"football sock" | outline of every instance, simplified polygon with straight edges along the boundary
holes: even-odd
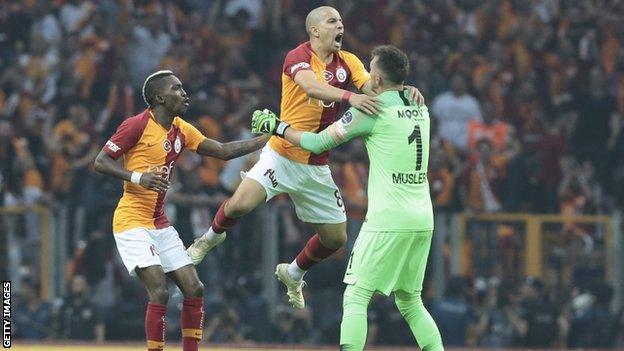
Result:
[[[421,350],[426,351],[435,351],[444,350],[440,333],[435,322],[429,313],[423,305],[420,292],[409,293],[401,290],[395,292],[395,302],[401,314],[408,324]]]
[[[203,307],[203,297],[197,297],[193,298],[184,298],[181,314],[182,338],[184,351],[198,351],[198,344],[202,337],[204,312]]]
[[[290,277],[296,280],[301,280],[303,277],[305,275],[306,271],[301,269],[297,264],[296,259],[295,259],[289,264],[288,271]]]
[[[355,350],[359,351],[363,350],[366,341],[367,331],[367,313],[368,305],[375,291],[368,290],[354,285],[347,285],[344,293],[343,304],[343,314],[340,332],[340,350]]]
[[[148,302],[145,318],[145,330],[147,342],[147,347],[149,351],[156,351],[163,350],[164,346],[165,332],[165,323],[166,305],[150,302]]]
[[[333,254],[338,249],[332,249],[328,248],[322,244],[318,233],[309,239],[304,248],[300,252],[290,266],[296,265],[301,270],[305,273],[309,268]],[[291,270],[289,266],[289,274],[297,273],[295,267]],[[297,278],[294,274],[290,276],[296,279]],[[299,279],[304,275],[302,273]]]
[[[204,237],[211,242],[217,240],[226,235],[225,233],[217,233],[210,227],[207,232],[203,234],[203,238]]]
[[[228,200],[225,200],[221,205],[218,210],[213,220],[211,227],[215,233],[220,234],[224,232],[228,229],[235,225],[238,220],[237,218],[232,218],[225,215],[225,205]]]

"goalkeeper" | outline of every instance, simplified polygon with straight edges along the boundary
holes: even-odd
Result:
[[[252,132],[277,135],[316,154],[335,147],[355,137],[363,137],[370,162],[368,193],[369,205],[366,218],[352,251],[344,278],[347,285],[344,295],[340,342],[342,350],[363,350],[367,332],[367,307],[374,293],[380,293],[387,296],[394,292],[396,305],[408,324],[422,350],[443,350],[440,333],[434,321],[422,303],[421,295],[423,279],[433,231],[433,213],[427,178],[430,121],[427,107],[413,105],[403,92],[403,82],[409,70],[409,60],[403,52],[392,46],[381,46],[374,49],[371,55],[370,72],[373,89],[378,94],[377,98],[383,103],[383,110],[370,118],[352,107],[337,121],[320,133],[302,132],[294,129],[267,110],[254,112],[252,123]]]

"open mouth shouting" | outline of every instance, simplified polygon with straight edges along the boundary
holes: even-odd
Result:
[[[335,37],[333,42],[334,46],[339,47],[337,48],[341,47],[344,33],[338,33]]]

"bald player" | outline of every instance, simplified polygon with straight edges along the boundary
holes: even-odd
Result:
[[[291,263],[281,263],[276,268],[276,276],[286,287],[290,303],[297,308],[304,308],[305,304],[302,292],[303,277],[307,270],[345,245],[347,238],[345,208],[339,191],[332,178],[328,164],[329,152],[314,154],[295,145],[280,137],[283,130],[278,129],[262,152],[258,161],[248,173],[232,197],[222,203],[208,232],[198,239],[187,251],[195,264],[200,263],[207,252],[225,239],[225,231],[236,223],[238,218],[250,212],[260,204],[282,193],[287,193],[294,203],[297,216],[301,220],[310,224],[316,230],[304,247]],[[338,11],[328,5],[311,10],[306,19],[306,29],[310,39],[287,53],[282,71],[281,118],[300,131],[321,132],[336,120],[341,103],[347,103],[366,114],[379,113],[380,102],[375,96],[369,74],[360,60],[350,52],[341,50],[345,27]],[[414,87],[407,87],[407,96],[413,101],[423,102],[420,93]],[[351,84],[365,94],[355,94],[347,90]]]
[[[274,134],[278,127],[283,129],[282,136],[293,144],[316,153],[328,150],[357,137],[363,137],[370,162],[368,189],[369,203],[366,218],[353,248],[343,281],[347,284],[344,295],[340,342],[341,350],[364,350],[367,332],[367,308],[371,299],[376,292],[387,296],[394,292],[396,305],[410,327],[421,349],[428,351],[442,351],[443,347],[439,331],[434,321],[422,303],[421,292],[433,231],[433,212],[427,176],[429,149],[430,121],[427,106],[416,106],[407,99],[403,90],[403,83],[409,71],[409,61],[405,53],[393,46],[381,46],[374,49],[371,54],[370,72],[378,98],[384,102],[383,110],[373,116],[365,116],[353,107],[347,110],[341,119],[319,133],[302,132],[281,121],[269,110],[253,112],[252,133],[263,133]]]
[[[124,192],[114,213],[113,224],[114,239],[121,258],[130,275],[138,276],[147,289],[149,300],[145,317],[145,328],[148,350],[162,350],[164,346],[165,315],[169,294],[165,276],[169,277],[180,289],[184,297],[181,315],[183,350],[198,350],[198,343],[202,336],[203,310],[203,294],[204,288],[176,230],[171,226],[164,211],[164,199],[170,184],[170,178],[176,161],[184,149],[189,149],[201,155],[227,160],[249,153],[261,148],[269,138],[262,137],[223,144],[207,138],[199,131],[181,118],[190,104],[190,100],[179,79],[170,71],[158,71],[148,77],[143,85],[143,96],[148,108],[139,114],[124,120],[96,157],[95,171],[124,180]],[[124,162],[117,162],[122,156]]]

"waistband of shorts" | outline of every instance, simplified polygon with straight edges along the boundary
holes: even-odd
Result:
[[[300,165],[318,169],[329,168],[329,164],[319,165],[313,165],[305,163],[295,161],[283,156],[275,150],[267,143],[263,148],[262,151],[281,159],[292,163],[296,165]]]

